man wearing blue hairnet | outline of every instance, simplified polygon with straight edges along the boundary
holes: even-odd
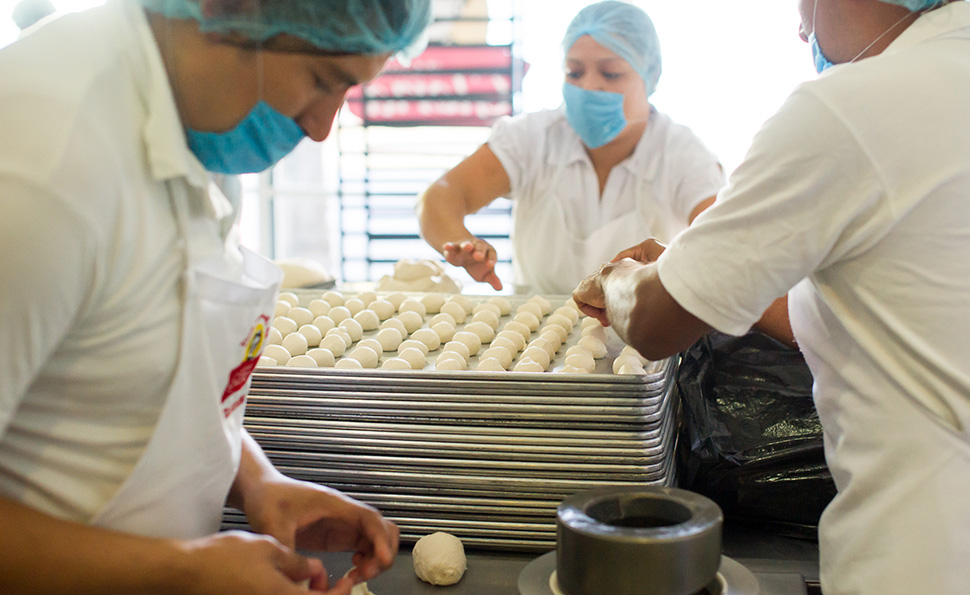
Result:
[[[241,425],[250,376],[267,338],[281,273],[273,264],[239,246],[228,201],[208,183],[209,173],[234,174],[264,171],[304,139],[324,140],[348,88],[376,76],[390,55],[413,48],[430,19],[429,0],[110,0],[104,6],[56,18],[0,53],[0,250],[0,354],[0,591],[4,593],[69,593],[294,594],[311,590],[341,595],[390,566],[398,548],[398,529],[374,509],[331,489],[287,478],[276,470]],[[354,570],[331,586],[319,560],[296,554],[296,550],[354,551]],[[255,533],[217,533],[225,504],[243,511]]]
[[[417,206],[422,233],[427,242],[455,266],[464,266],[472,277],[500,289],[503,284],[493,270],[498,257],[494,247],[468,230],[463,220],[503,195],[513,203],[512,258],[516,284],[541,293],[568,293],[592,268],[648,234],[669,241],[711,203],[725,181],[717,158],[691,130],[654,109],[649,100],[662,74],[659,37],[648,14],[631,3],[608,0],[586,6],[572,20],[562,40],[564,55],[563,107],[501,119],[495,124],[488,142],[425,190]]]
[[[616,261],[585,280],[574,294],[588,312],[609,321],[647,357],[658,359],[688,346],[710,327],[732,334],[743,334],[775,298],[787,293],[792,328],[815,378],[814,396],[825,434],[826,457],[839,491],[820,519],[820,572],[824,594],[963,594],[970,582],[970,337],[970,130],[970,4],[964,1],[900,0],[799,0],[802,38],[810,42],[820,77],[797,88],[780,111],[765,124],[714,206],[706,211],[653,262]]]

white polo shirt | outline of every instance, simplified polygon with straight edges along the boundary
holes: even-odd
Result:
[[[164,69],[144,14],[137,2],[111,0],[104,6],[58,18],[0,51],[0,229],[0,321],[0,488],[0,494],[60,517],[84,522],[100,509],[131,471],[151,435],[174,373],[180,330],[179,280],[184,261],[165,183],[206,185],[206,173],[188,150]]]

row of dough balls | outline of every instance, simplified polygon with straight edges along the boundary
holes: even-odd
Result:
[[[429,352],[440,350],[433,368],[440,370],[469,370],[469,359],[481,353],[476,370],[491,371],[545,372],[582,314],[570,298],[542,324],[542,320],[553,308],[547,299],[535,294],[512,313],[510,300],[498,295],[478,303],[460,294],[427,294],[417,298],[394,293],[382,298],[372,291],[348,298],[336,291],[329,291],[302,308],[295,293],[281,293],[268,342],[259,363],[264,366],[281,365],[300,367],[376,368],[385,353],[397,351],[397,355],[384,360],[381,367],[387,369],[425,369]],[[567,351],[563,373],[592,373],[598,360],[606,355],[605,330],[594,318],[584,318],[580,341]],[[622,361],[626,366],[614,364],[614,373],[630,374],[643,373],[643,361],[635,351],[636,358],[626,357]],[[511,318],[501,330],[498,325],[504,315]],[[364,332],[375,331],[373,338],[362,339]],[[425,319],[430,316],[428,327],[423,329]]]

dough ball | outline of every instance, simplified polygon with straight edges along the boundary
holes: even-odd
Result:
[[[449,295],[446,301],[448,303],[456,303],[461,305],[467,315],[471,314],[476,304],[468,297],[460,294]]]
[[[548,352],[542,346],[530,346],[525,349],[522,354],[520,359],[532,360],[538,363],[542,366],[542,370],[545,370],[551,362],[551,358]]]
[[[546,320],[546,325],[558,325],[568,331],[572,330],[575,323],[569,318],[561,314],[555,313],[549,316]]]
[[[269,329],[267,339],[267,343],[270,344],[280,345],[282,341],[282,333],[276,328],[271,326]]]
[[[470,332],[475,334],[478,336],[481,343],[490,343],[496,336],[495,329],[487,323],[480,321],[474,321],[463,327],[463,332]]]
[[[338,328],[342,329],[348,333],[353,341],[359,341],[363,335],[363,327],[359,322],[352,318],[347,318],[338,324]]]
[[[592,351],[589,347],[577,344],[572,346],[567,349],[566,354],[567,357],[576,353],[582,353],[590,356],[591,358],[593,355]]]
[[[475,322],[482,322],[490,326],[493,330],[498,328],[500,320],[500,315],[490,310],[483,310],[473,314],[472,321]]]
[[[584,317],[580,324],[582,329],[586,329],[587,327],[594,326],[602,326],[600,322],[596,318],[588,317]]]
[[[525,302],[516,308],[516,315],[526,312],[533,314],[537,319],[541,320],[544,316],[541,306],[533,302]]]
[[[393,357],[385,360],[381,366],[382,369],[407,370],[412,369],[411,364],[406,360],[400,357]]]
[[[583,368],[574,366],[567,364],[558,372],[568,374],[588,374],[591,372]]]
[[[295,321],[285,316],[283,317],[277,317],[273,320],[272,325],[275,328],[280,331],[281,335],[284,337],[289,334],[295,332],[299,327]]]
[[[420,350],[426,357],[430,351],[427,345],[420,341],[413,339],[408,339],[401,343],[398,349],[399,352],[409,348],[414,348]]]
[[[433,326],[441,322],[445,322],[449,323],[452,327],[457,327],[458,322],[456,321],[455,317],[447,313],[442,312],[437,314],[436,314],[431,318],[429,322],[429,326]]]
[[[502,369],[506,370],[510,367],[515,355],[507,348],[499,346],[493,346],[483,352],[480,356],[480,361],[483,361],[487,359],[495,359],[502,365]]]
[[[377,329],[380,324],[380,320],[378,314],[374,311],[370,309],[365,309],[354,315],[353,319],[359,323],[364,331],[371,331]]]
[[[518,361],[512,369],[513,372],[530,372],[534,373],[538,372],[540,373],[545,371],[545,367],[540,364],[540,363],[528,358],[523,358]]]
[[[553,358],[558,350],[558,345],[543,338],[539,337],[530,342],[523,353],[531,348],[537,348],[542,350],[546,353],[550,360]]]
[[[444,343],[452,340],[456,331],[456,327],[448,322],[442,321],[431,326],[431,329],[439,336],[440,342]]]
[[[641,365],[645,365],[652,360],[650,360],[644,357],[633,347],[629,345],[625,345],[621,351],[620,355],[628,355],[632,356],[636,358],[640,361]]]
[[[357,344],[358,347],[365,346],[370,348],[380,355],[383,353],[383,347],[379,341],[372,337],[360,340]]]
[[[377,294],[372,291],[365,291],[358,294],[357,298],[361,300],[365,305],[367,307],[377,299]]]
[[[351,298],[346,300],[344,305],[350,312],[352,317],[366,308],[366,306],[363,301],[357,298]]]
[[[541,328],[540,333],[540,337],[548,335],[552,335],[556,337],[560,345],[565,342],[569,334],[567,330],[556,324],[552,324]]]
[[[445,344],[443,352],[439,357],[445,356],[448,353],[458,353],[466,363],[471,356],[471,352],[469,348],[466,344],[456,340],[454,340]]]
[[[307,340],[308,347],[317,347],[322,339],[323,335],[319,328],[312,324],[305,324],[299,328],[297,332],[303,335]]]
[[[335,366],[336,359],[333,353],[329,349],[323,348],[316,348],[308,351],[306,355],[314,359],[318,367],[327,368]]]
[[[332,306],[326,301],[321,299],[316,299],[309,302],[308,308],[315,317],[321,316],[329,314],[329,312]]]
[[[394,351],[398,349],[403,340],[403,335],[398,329],[390,327],[379,330],[374,339],[379,342],[382,348],[382,351]]]
[[[285,365],[292,357],[290,352],[284,347],[280,345],[267,345],[262,352],[262,356],[274,359],[278,365]]]
[[[293,305],[283,300],[278,300],[275,305],[274,310],[274,317],[285,316]]]
[[[507,298],[500,296],[495,296],[488,299],[486,302],[494,304],[499,308],[499,314],[503,316],[510,314],[512,308],[511,303]]]
[[[574,309],[580,316],[584,316],[581,311],[578,304],[576,302],[572,297],[569,297],[564,300],[563,305],[564,307],[568,307]]]
[[[343,340],[346,347],[350,347],[354,341],[347,331],[343,328],[337,327],[332,329],[326,333],[324,339],[328,336],[336,336]],[[321,345],[323,342],[321,340]]]
[[[317,366],[316,361],[311,357],[305,354],[295,356],[288,361],[286,366],[290,367],[311,368],[316,368]]]
[[[452,585],[458,582],[465,573],[467,563],[465,559],[465,549],[460,539],[449,533],[439,531],[420,538],[411,551],[411,558],[414,562],[414,573],[422,580],[433,585]]]
[[[646,370],[641,364],[626,363],[619,368],[616,372],[616,374],[621,375],[646,375]]]
[[[396,310],[395,306],[389,301],[382,299],[376,299],[368,305],[369,309],[376,313],[381,321],[387,320],[393,315]]]
[[[322,299],[327,302],[333,307],[336,306],[343,306],[345,301],[343,294],[337,291],[327,291],[322,295]]]
[[[497,359],[493,357],[489,357],[485,358],[481,358],[475,370],[482,371],[502,372],[507,371],[507,367],[502,365],[502,363]]]
[[[314,318],[313,314],[309,309],[301,307],[291,307],[286,316],[287,317],[293,320],[297,323],[298,327],[306,324],[310,324]]]
[[[553,355],[559,351],[563,342],[563,340],[558,333],[552,330],[544,330],[536,340],[546,341],[549,345],[550,353]],[[559,328],[554,326],[553,328]]]
[[[342,358],[338,361],[337,361],[334,367],[336,369],[362,369],[363,367],[362,363],[356,359],[352,358]]]
[[[341,321],[348,319],[352,317],[350,310],[344,306],[336,306],[331,309],[328,315],[335,323],[339,325]]]
[[[540,295],[534,295],[527,299],[527,303],[535,303],[540,307],[541,315],[544,316],[552,311],[552,306],[550,301],[544,297]]]
[[[432,262],[427,260],[401,259],[395,263],[393,277],[398,280],[403,281],[412,281],[433,276],[437,274],[438,267]]]
[[[299,305],[299,297],[295,293],[291,292],[281,292],[277,299],[285,302],[289,303],[291,307]]]
[[[426,314],[436,314],[440,312],[441,307],[445,302],[445,296],[439,293],[430,293],[423,296],[420,301],[424,306],[426,310]]]
[[[423,320],[427,313],[427,309],[421,301],[417,299],[409,298],[402,302],[398,308],[398,313],[411,312],[415,312],[419,314],[423,323]]]
[[[518,312],[513,319],[514,322],[520,322],[530,329],[530,333],[536,331],[540,325],[540,319],[530,312],[526,311]]]
[[[390,302],[394,307],[396,312],[398,308],[408,297],[404,294],[399,292],[395,292],[386,296],[384,299]]]
[[[257,367],[276,367],[277,363],[275,359],[271,357],[265,355],[261,355],[257,361]]]
[[[303,355],[307,352],[309,345],[306,337],[298,332],[294,332],[284,336],[281,344],[292,356]]]
[[[456,324],[463,324],[467,317],[467,313],[461,304],[453,301],[449,301],[441,306],[441,313],[448,314],[452,316]]]
[[[489,302],[485,302],[477,305],[473,308],[472,313],[473,316],[478,314],[484,311],[489,311],[496,315],[496,317],[501,317],[501,309],[496,304]]]
[[[577,324],[580,316],[579,311],[573,308],[566,306],[561,306],[552,313],[567,317],[573,325]]]
[[[455,334],[451,342],[459,342],[464,344],[468,347],[470,355],[476,355],[481,348],[482,344],[481,338],[473,332],[463,330],[455,333]]]
[[[621,352],[614,360],[612,364],[612,369],[614,374],[620,374],[619,370],[624,366],[629,366],[643,368],[643,364],[639,357],[629,354],[630,353],[625,354]]]
[[[570,355],[567,355],[564,362],[566,366],[571,366],[584,369],[587,372],[593,372],[596,366],[595,360],[590,353],[574,353]]]
[[[380,353],[376,351],[371,347],[365,346],[359,346],[352,350],[347,357],[354,359],[360,362],[363,368],[376,368],[380,357]]]
[[[607,337],[606,328],[600,325],[596,325],[594,326],[590,326],[582,329],[581,334],[582,337],[589,336],[594,337],[599,340],[605,342]]]
[[[405,328],[409,334],[422,327],[424,320],[423,316],[414,311],[404,311],[397,314],[397,319],[401,321],[404,324]]]
[[[525,342],[518,333],[509,332],[509,334],[504,336],[500,333],[490,344],[490,348],[500,347],[506,349],[514,355],[518,353],[525,346]]]
[[[327,315],[322,315],[315,318],[312,324],[318,328],[324,336],[331,330],[336,327],[336,323]]]
[[[409,333],[404,323],[400,320],[396,318],[392,318],[384,321],[380,326],[380,330],[388,328],[393,328],[397,330],[401,333],[402,337],[407,337]]]
[[[426,362],[426,355],[419,349],[415,347],[407,347],[400,350],[398,354],[399,358],[407,361],[412,369],[419,370],[424,369]]]
[[[520,334],[525,341],[528,341],[531,336],[531,329],[523,323],[518,321],[512,320],[506,324],[502,329],[505,330],[513,331]]]
[[[440,357],[435,361],[435,369],[443,371],[458,371],[467,369],[467,362],[461,359],[459,354],[452,352],[447,353],[455,357],[448,357],[444,358]]]
[[[593,336],[588,335],[580,338],[577,344],[588,348],[595,359],[600,359],[606,356],[607,350],[605,343],[601,340]]]
[[[342,356],[346,350],[347,344],[341,336],[337,335],[327,335],[321,340],[320,347],[329,351],[336,357]]]
[[[422,328],[415,331],[411,337],[414,340],[419,341],[425,344],[429,351],[434,351],[440,348],[442,342],[437,332],[431,329]]]

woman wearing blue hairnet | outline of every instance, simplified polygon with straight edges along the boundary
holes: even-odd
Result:
[[[0,250],[0,354],[0,593],[69,593],[294,594],[311,590],[341,595],[390,566],[398,548],[398,529],[372,508],[325,487],[289,479],[276,470],[241,425],[250,375],[264,344],[281,274],[270,262],[240,247],[227,200],[207,184],[209,172],[232,174],[262,171],[284,156],[305,137],[323,141],[348,88],[376,76],[389,56],[410,47],[430,21],[429,0],[110,0],[104,6],[50,20],[0,53]],[[297,549],[355,551],[353,572],[331,586],[319,560],[296,554]],[[255,533],[217,532],[226,503],[243,511]]]
[[[452,264],[465,267],[474,279],[503,287],[493,269],[498,256],[493,247],[467,230],[463,219],[503,195],[513,201],[512,259],[516,283],[543,293],[568,293],[588,271],[649,234],[670,240],[713,201],[724,180],[717,159],[692,132],[654,109],[649,101],[662,71],[659,41],[650,18],[642,9],[623,2],[607,1],[591,5],[578,13],[569,26],[562,42],[565,55],[564,108],[540,112],[498,121],[487,143],[424,191],[417,208],[423,237]]]
[[[718,199],[653,262],[616,261],[583,282],[574,295],[587,312],[609,322],[647,357],[659,359],[685,348],[710,328],[742,335],[776,296],[787,294],[793,330],[814,376],[814,396],[824,433],[826,458],[839,492],[825,510],[819,523],[820,575],[824,594],[964,594],[970,581],[970,331],[970,144],[970,4],[964,1],[920,0],[800,0],[801,37],[810,44],[820,77],[797,88],[776,115],[766,122]]]

